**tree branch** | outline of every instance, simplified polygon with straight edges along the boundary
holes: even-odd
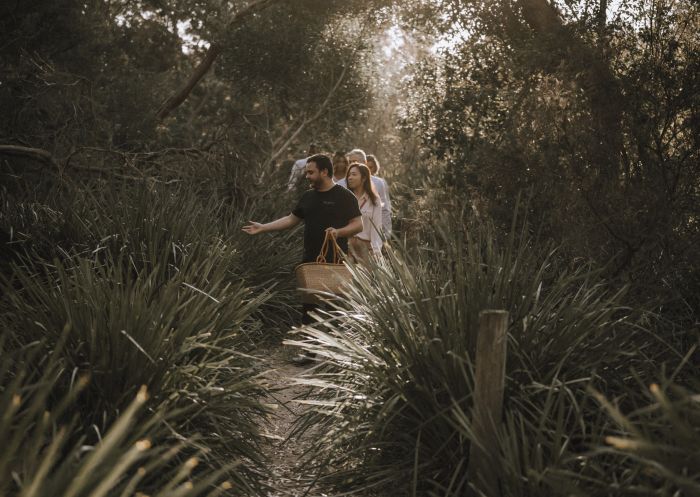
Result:
[[[347,67],[344,67],[338,79],[327,95],[325,99],[318,108],[316,112],[310,117],[303,120],[299,126],[276,152],[274,152],[268,160],[268,164],[274,162],[289,146],[303,130],[306,126],[323,115],[323,113],[330,103],[334,95],[344,79],[345,75],[347,71]]]
[[[161,106],[157,112],[158,119],[163,120],[175,109],[183,103],[188,97],[191,92],[198,83],[210,69],[216,59],[222,51],[221,45],[215,42],[211,44],[202,61],[195,69],[191,76],[178,92],[167,99]],[[229,23],[227,23],[225,31],[241,23],[251,16],[280,0],[257,0],[235,14]]]
[[[27,157],[38,161],[47,163],[58,168],[58,164],[51,153],[43,149],[12,145],[0,145],[0,155],[6,155]]]
[[[157,113],[157,117],[161,120],[165,119],[172,111],[183,103],[197,84],[209,70],[218,56],[221,52],[221,47],[217,44],[212,44],[207,51],[203,60],[196,68],[186,83],[178,92],[171,96],[162,104]]]

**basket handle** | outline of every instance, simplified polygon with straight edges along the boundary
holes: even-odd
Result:
[[[334,235],[332,235],[330,231],[326,231],[324,241],[322,245],[321,250],[316,260],[317,263],[327,263],[325,256],[327,250],[330,242],[332,245],[334,254],[333,259],[333,264],[340,264],[342,260],[341,256],[342,250],[339,246]]]

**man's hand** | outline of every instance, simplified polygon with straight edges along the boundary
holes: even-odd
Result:
[[[336,228],[330,227],[325,230],[326,232],[331,234],[332,237],[337,239],[338,237],[338,231]]]
[[[264,231],[263,226],[263,224],[256,222],[252,221],[248,221],[250,222],[250,224],[243,227],[242,230],[243,231],[251,235],[254,235]]]

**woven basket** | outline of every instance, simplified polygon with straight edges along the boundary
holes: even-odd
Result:
[[[320,303],[323,297],[331,297],[335,295],[342,295],[351,278],[351,274],[348,268],[341,261],[342,252],[335,239],[330,233],[326,231],[326,236],[316,262],[299,264],[295,270],[297,286],[301,293],[301,300],[305,303]],[[334,255],[334,262],[326,262],[325,255],[328,245],[332,244]]]

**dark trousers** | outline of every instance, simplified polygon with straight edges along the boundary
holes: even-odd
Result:
[[[314,320],[309,313],[312,312],[320,307],[318,304],[314,304],[304,303],[302,306],[302,312],[301,325],[307,325],[313,322]]]

